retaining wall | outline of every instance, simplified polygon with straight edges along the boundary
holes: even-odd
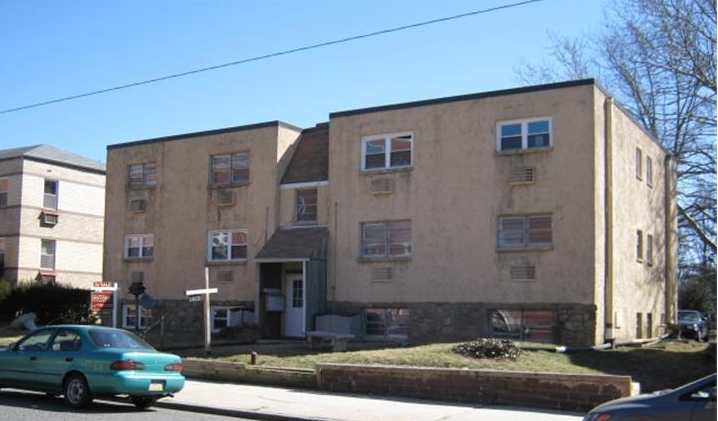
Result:
[[[627,376],[587,375],[455,369],[413,367],[369,366],[338,364],[317,364],[318,388],[328,391],[398,396],[415,398],[497,405],[512,405],[567,410],[586,411],[606,401],[631,395],[631,378]]]
[[[184,359],[182,373],[185,377],[222,381],[268,385],[273,386],[292,387],[308,389],[317,389],[316,371],[311,369],[290,369],[254,366],[241,363],[193,359]]]
[[[316,370],[271,368],[247,365],[242,363],[222,362],[186,358],[183,363],[183,374],[188,377],[310,389],[317,389],[334,392],[366,394],[493,405],[504,405],[534,407],[565,410],[586,411],[605,401],[632,395],[632,385],[630,376],[562,374],[481,370],[339,364],[317,363]]]

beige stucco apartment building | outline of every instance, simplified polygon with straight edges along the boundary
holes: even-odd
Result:
[[[131,281],[143,280],[155,303],[151,316],[164,315],[169,328],[201,330],[202,305],[187,301],[185,291],[204,287],[204,270],[208,268],[210,286],[220,290],[211,296],[213,329],[245,322],[257,322],[269,337],[301,337],[312,330],[333,330],[364,336],[429,341],[495,336],[578,345],[657,336],[665,320],[675,317],[676,247],[675,172],[671,158],[592,79],[333,113],[328,122],[303,130],[280,121],[115,145],[108,147],[105,280],[119,282],[124,291]],[[130,323],[131,306],[128,302],[123,323]]]
[[[14,282],[36,280],[61,283],[79,288],[90,288],[94,282],[102,281],[103,235],[105,175],[104,164],[44,145],[0,151],[0,278]]]

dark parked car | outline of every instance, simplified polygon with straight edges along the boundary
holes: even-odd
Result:
[[[159,352],[134,334],[124,330],[95,326],[73,325],[56,325],[35,330],[7,349],[0,351],[0,386],[45,392],[52,395],[63,395],[66,403],[75,409],[88,405],[97,396],[126,395],[138,408],[146,408],[154,404],[158,398],[168,396],[183,389],[185,380],[181,373],[181,358],[175,355]]]
[[[593,409],[584,417],[582,421],[716,421],[716,374],[712,374],[701,379],[675,389],[613,400],[600,405]]]
[[[696,310],[678,310],[678,321],[679,337],[685,336],[694,338],[699,341],[704,340],[708,340],[709,334],[709,325],[708,318]]]

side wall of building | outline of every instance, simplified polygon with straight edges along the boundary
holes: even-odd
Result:
[[[328,223],[336,246],[330,248],[329,297],[335,306],[349,312],[371,307],[410,307],[414,338],[453,338],[488,333],[489,310],[498,308],[550,311],[558,338],[571,342],[594,342],[596,318],[595,291],[596,248],[585,246],[594,244],[594,180],[595,175],[594,85],[576,87],[336,116],[331,117],[329,173],[331,202],[338,204]],[[396,259],[362,259],[360,225],[365,222],[411,220],[411,257]],[[497,244],[497,217],[535,215],[551,215],[553,244],[541,250],[500,250]],[[413,133],[412,167],[382,171],[361,171],[362,137],[396,133]],[[552,147],[516,153],[497,152],[497,122],[546,117],[552,122]],[[389,178],[395,189],[391,194],[372,194],[372,183],[379,178]],[[512,173],[532,167],[536,181],[529,183],[509,183]],[[516,269],[533,268],[533,279],[516,279]]]
[[[187,301],[186,290],[205,288],[205,267],[209,267],[209,283],[220,290],[211,297],[213,302],[229,305],[253,304],[256,296],[257,266],[253,258],[273,233],[277,216],[278,167],[282,165],[284,154],[298,137],[298,132],[271,124],[142,142],[128,147],[108,148],[108,192],[106,233],[107,243],[104,261],[106,280],[119,283],[124,299],[129,300],[127,288],[133,279],[142,279],[149,295],[163,302],[159,312],[164,313],[169,328],[202,329],[196,322],[199,315]],[[249,152],[249,182],[225,186],[213,185],[210,178],[212,156]],[[210,261],[210,232],[241,230],[246,236],[246,259],[222,262]],[[134,189],[127,188],[127,166],[145,163],[157,164],[157,185]],[[125,256],[125,237],[132,234],[152,234],[154,241],[154,256],[147,258],[129,258]],[[146,200],[146,209],[141,211],[132,210],[132,200]]]
[[[666,152],[622,110],[614,104],[613,109],[614,131],[613,135],[612,160],[613,181],[612,192],[613,259],[614,337],[619,340],[656,337],[662,333],[661,326],[665,322],[666,300],[666,248],[671,247],[666,229],[666,219],[670,217],[666,211],[666,175],[665,168]]]
[[[25,280],[36,279],[40,271],[51,273],[56,282],[80,288],[89,288],[93,282],[101,280],[102,274],[102,265],[105,175],[44,162],[25,159],[23,163],[21,185],[22,191],[18,210],[20,219],[17,246],[17,280]],[[57,182],[56,209],[48,209],[44,203],[45,180]],[[41,250],[43,241],[54,243],[54,257],[42,264]],[[48,211],[57,213],[57,222],[50,224],[44,222],[42,214]]]
[[[15,281],[18,279],[18,237],[20,229],[20,209],[22,185],[22,159],[9,159],[0,161],[0,178],[6,186],[7,190],[7,196],[5,207],[0,208],[0,252],[3,256],[3,263],[4,265],[2,277],[4,279]]]

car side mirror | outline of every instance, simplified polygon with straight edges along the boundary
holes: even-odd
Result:
[[[14,342],[8,345],[8,349],[12,350],[13,351],[17,351],[18,343]]]

